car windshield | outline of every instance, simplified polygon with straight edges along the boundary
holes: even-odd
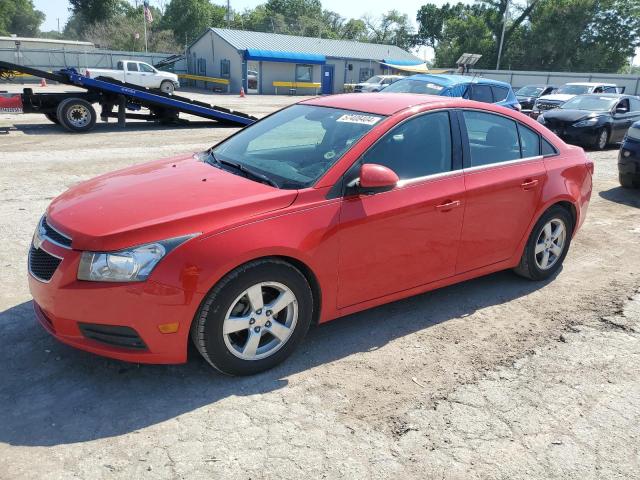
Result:
[[[541,92],[542,92],[544,88],[543,87],[531,86],[526,86],[521,88],[515,93],[520,96],[535,97],[539,96]]]
[[[586,85],[564,85],[558,89],[556,93],[561,94],[566,94],[577,95],[582,94],[589,93],[591,87]]]
[[[414,93],[423,94],[440,95],[444,89],[443,86],[432,82],[412,79],[403,79],[395,82],[383,90],[386,93]]]
[[[251,173],[253,178],[264,177],[271,183],[283,189],[295,189],[309,187],[345,154],[347,150],[384,118],[380,115],[354,111],[308,105],[294,105],[278,112],[244,129],[212,149],[207,161],[223,168],[230,165]]]
[[[584,95],[575,97],[564,103],[560,108],[564,109],[573,110],[598,111],[608,111],[612,109],[614,105],[618,100],[617,98],[606,97],[602,97],[594,95]]]
[[[378,76],[373,76],[366,80],[365,84],[366,83],[373,83],[377,84],[381,82],[382,81],[382,77]]]

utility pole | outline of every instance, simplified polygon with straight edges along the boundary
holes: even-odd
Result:
[[[501,57],[502,53],[505,34],[507,21],[508,19],[510,3],[510,0],[507,0],[504,14],[503,19],[503,24],[501,36],[500,40],[498,56],[497,61],[496,70],[499,70],[500,68]]]
[[[230,0],[227,0],[227,28],[230,28],[231,19]]]

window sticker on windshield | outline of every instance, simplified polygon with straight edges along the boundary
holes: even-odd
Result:
[[[444,87],[440,85],[433,83],[428,83],[426,84],[427,88],[433,89],[438,91],[443,90]]]
[[[337,119],[337,122],[350,123],[363,124],[372,126],[376,124],[381,118],[381,117],[365,115],[355,114],[345,114]]]

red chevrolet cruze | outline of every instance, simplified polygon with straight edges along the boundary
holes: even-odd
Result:
[[[533,280],[547,279],[561,267],[572,238],[584,220],[591,193],[593,165],[580,148],[569,146],[536,122],[505,108],[458,99],[407,94],[356,94],[317,98],[292,105],[242,130],[205,152],[145,164],[102,176],[76,186],[54,200],[36,228],[29,254],[29,280],[37,316],[44,328],[64,343],[98,354],[133,362],[177,363],[186,361],[189,337],[210,365],[227,374],[250,374],[270,368],[287,357],[302,340],[310,325],[506,268]]]

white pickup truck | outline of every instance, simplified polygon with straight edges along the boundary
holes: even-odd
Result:
[[[173,73],[161,71],[144,62],[129,60],[126,60],[117,62],[117,69],[106,69],[88,68],[84,70],[83,74],[91,78],[106,77],[128,83],[153,89],[157,89],[168,94],[172,94],[176,88],[180,87],[178,76]]]

